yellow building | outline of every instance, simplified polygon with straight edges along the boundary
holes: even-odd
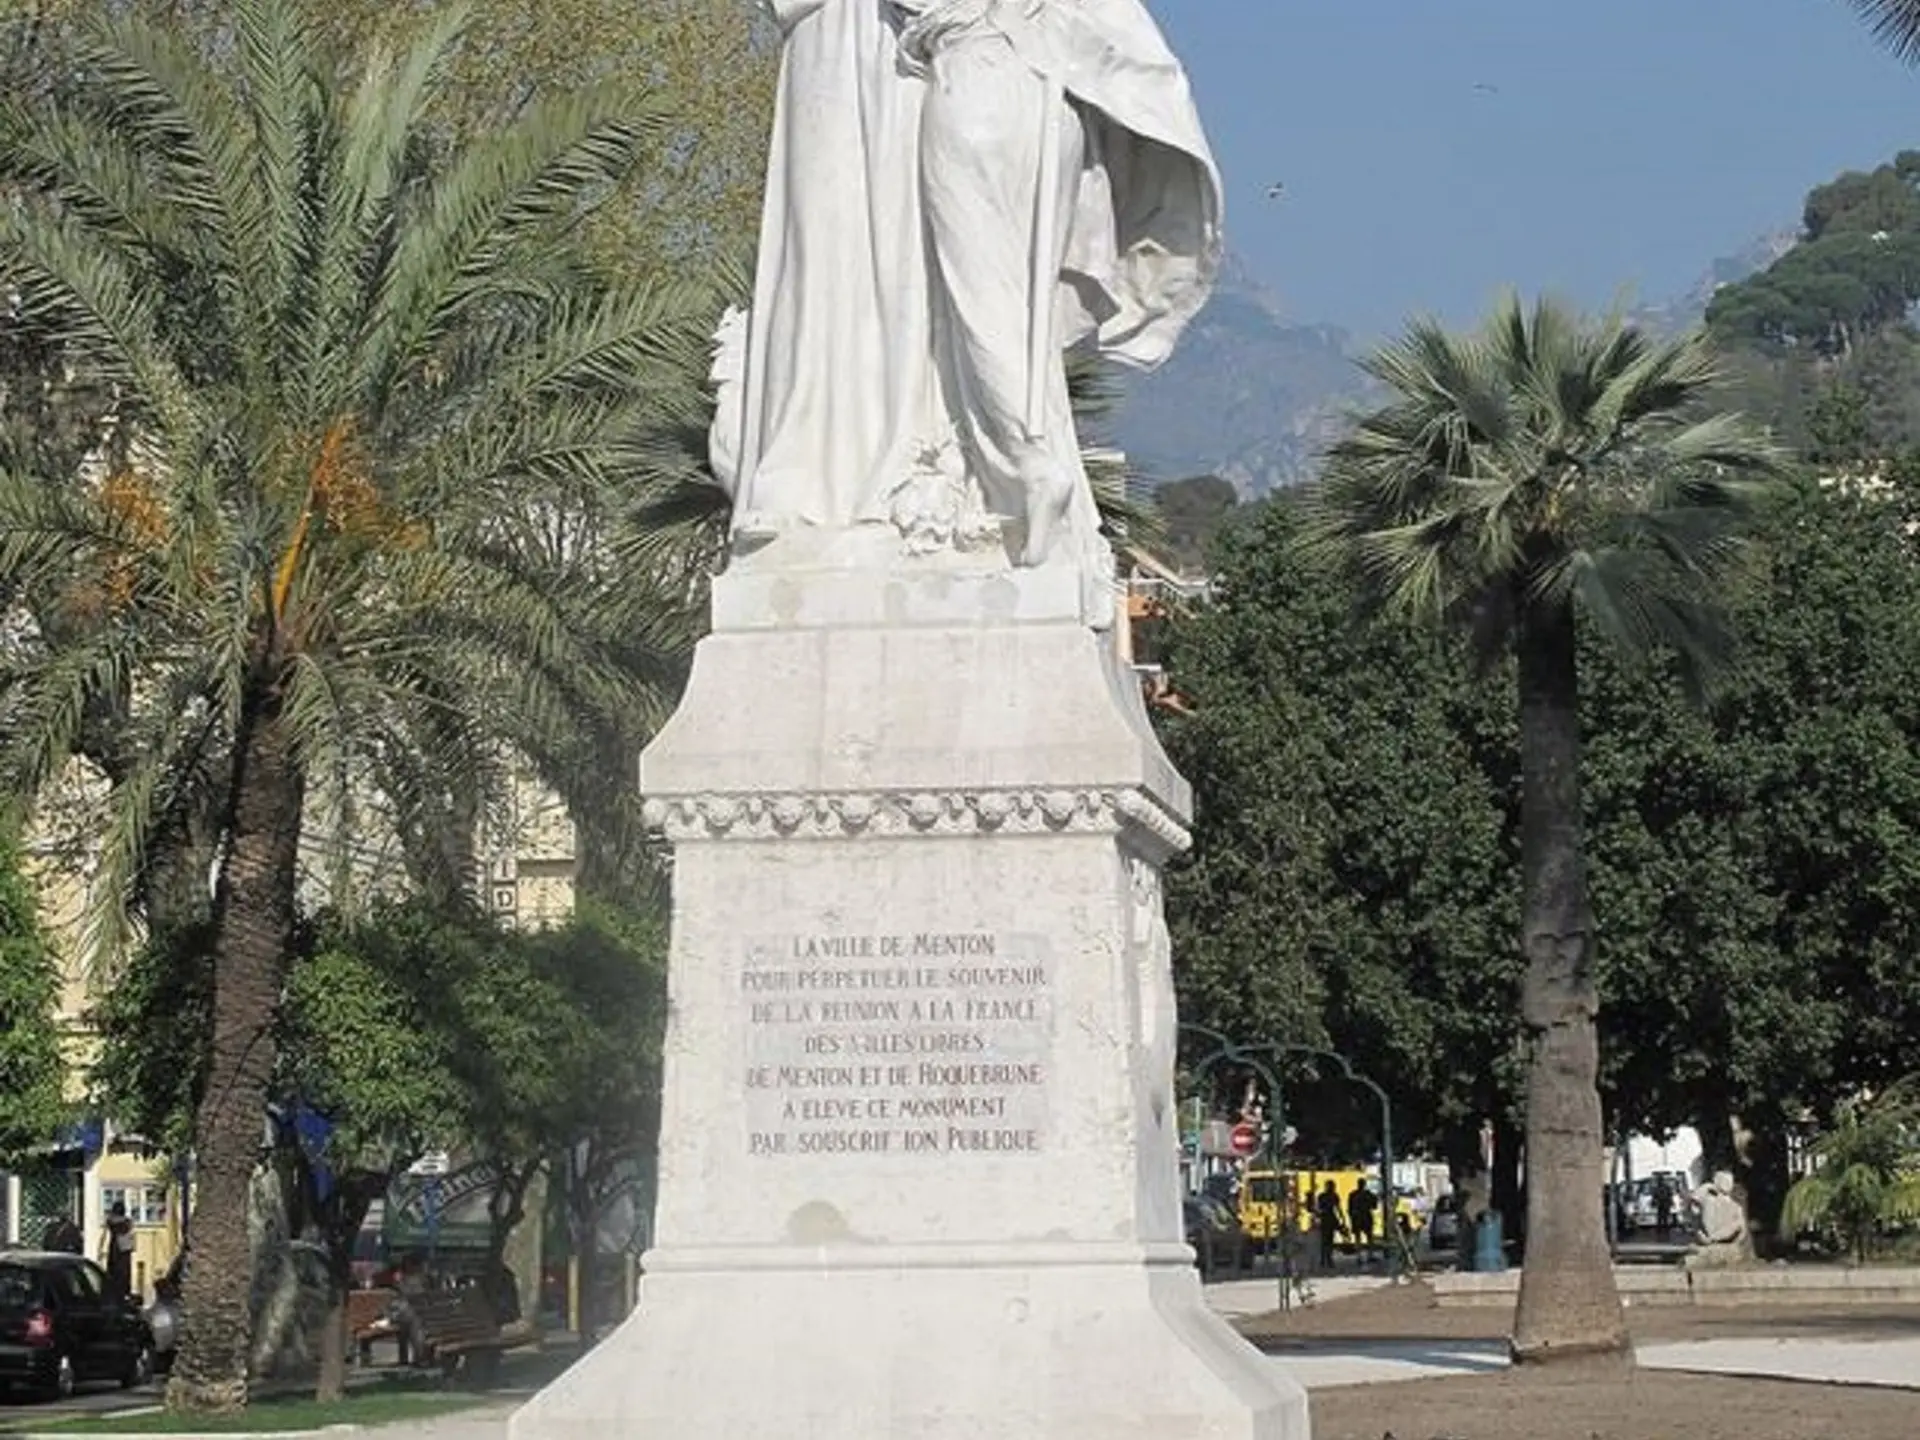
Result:
[[[94,1046],[87,1019],[96,991],[81,948],[82,921],[98,854],[90,838],[98,833],[100,786],[85,766],[75,765],[66,782],[42,805],[25,847],[27,872],[36,889],[40,919],[53,944],[63,973],[59,1007],[68,1058],[67,1095],[82,1119],[53,1141],[39,1159],[4,1177],[4,1226],[0,1226],[0,1242],[31,1247],[41,1246],[53,1224],[63,1220],[79,1227],[87,1254],[100,1259],[107,1216],[115,1203],[123,1204],[135,1228],[134,1277],[136,1289],[147,1294],[178,1253],[180,1240],[178,1194],[166,1163],[136,1137],[119,1132],[110,1122],[86,1114],[87,1077]]]

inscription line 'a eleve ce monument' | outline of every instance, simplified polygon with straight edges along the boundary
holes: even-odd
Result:
[[[1190,792],[1161,751],[1111,635],[1113,569],[1071,419],[1064,356],[1077,349],[1152,366],[1204,302],[1220,259],[1220,184],[1182,72],[1140,0],[769,0],[784,43],[753,303],[717,336],[713,468],[734,501],[733,544],[682,704],[641,761],[649,819],[673,846],[674,912],[656,1225],[636,1313],[511,1421],[512,1440],[1305,1440],[1306,1397],[1206,1308],[1183,1236],[1172,1097],[1175,1013],[1160,868],[1185,845]]]

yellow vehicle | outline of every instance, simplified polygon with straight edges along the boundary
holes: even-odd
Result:
[[[1350,1195],[1364,1183],[1378,1191],[1379,1173],[1376,1169],[1312,1170],[1277,1171],[1269,1168],[1247,1171],[1239,1193],[1238,1210],[1242,1230],[1255,1242],[1270,1242],[1279,1236],[1288,1216],[1296,1233],[1309,1233],[1315,1225],[1314,1198],[1331,1180],[1340,1199],[1343,1220]],[[1409,1231],[1418,1230],[1425,1221],[1408,1196],[1397,1195],[1394,1212]]]

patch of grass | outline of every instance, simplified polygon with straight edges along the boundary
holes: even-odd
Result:
[[[101,1434],[194,1435],[240,1432],[304,1432],[339,1424],[368,1425],[432,1418],[490,1403],[487,1395],[377,1386],[351,1394],[339,1402],[322,1405],[309,1398],[269,1399],[252,1405],[238,1415],[216,1417],[199,1417],[157,1412],[103,1416],[67,1416],[32,1427],[37,1431]]]

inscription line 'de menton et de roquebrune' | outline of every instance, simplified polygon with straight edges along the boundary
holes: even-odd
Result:
[[[1039,1153],[1042,1143],[1051,1012],[1044,938],[965,931],[784,936],[751,943],[741,977],[747,1038],[746,1101],[750,1156]]]

